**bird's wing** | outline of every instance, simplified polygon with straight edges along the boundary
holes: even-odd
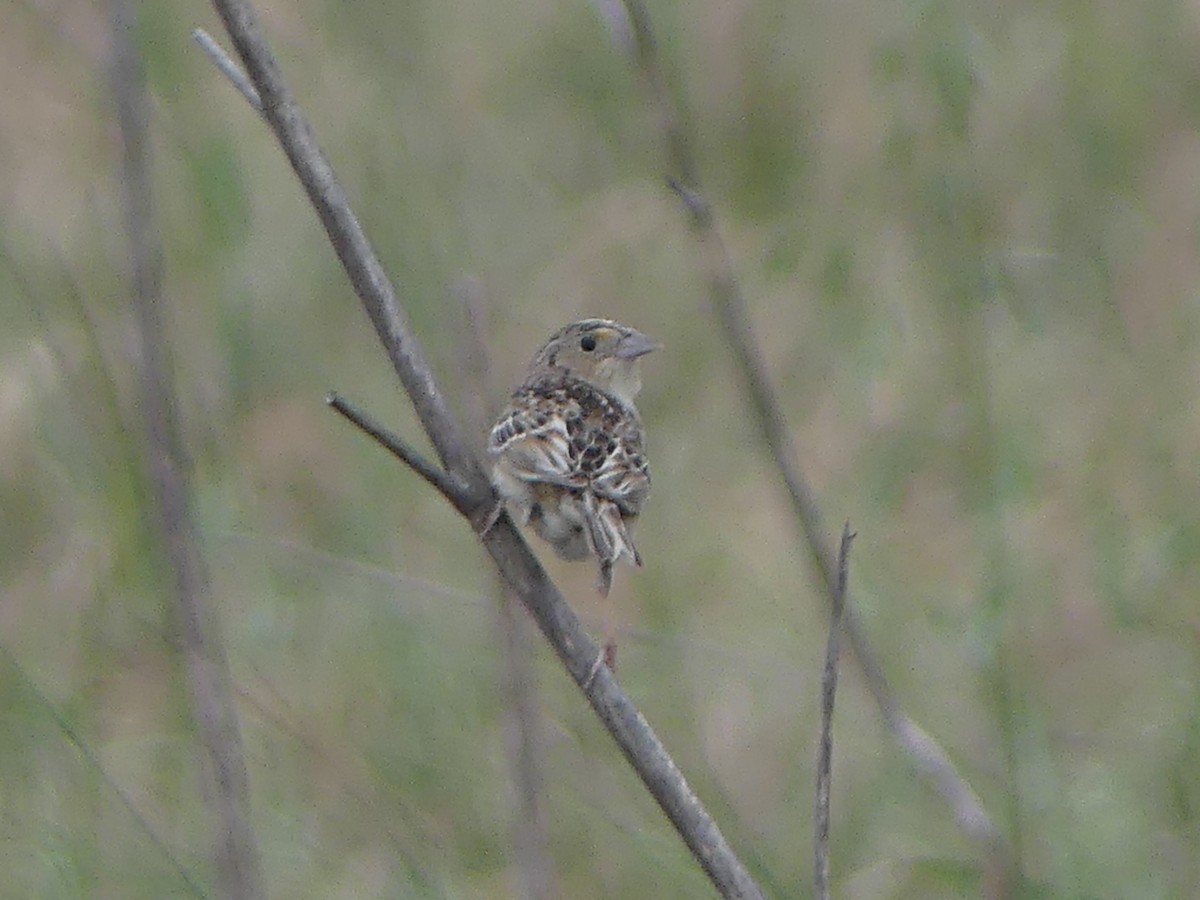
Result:
[[[491,431],[489,452],[507,474],[530,483],[544,483],[568,488],[582,501],[584,523],[590,548],[601,561],[601,590],[606,594],[613,562],[625,556],[637,566],[642,561],[630,534],[630,526],[639,513],[650,488],[650,474],[642,448],[642,427],[636,411],[584,383],[574,382],[549,385],[534,383],[517,392]]]
[[[528,393],[515,395],[510,404],[493,427],[489,439],[489,453],[496,459],[502,459],[508,471],[516,477],[532,482],[544,482],[569,487],[581,487],[578,461],[573,457],[570,431],[567,423],[572,411],[555,402],[555,398]]]
[[[636,412],[586,384],[576,382],[551,387],[538,385],[517,393],[492,429],[488,448],[494,459],[502,459],[515,476],[528,481],[542,481],[578,489],[588,489],[616,503],[624,513],[637,515],[650,487],[650,475],[642,448],[642,427]]]

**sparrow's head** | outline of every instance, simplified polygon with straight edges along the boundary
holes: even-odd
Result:
[[[531,371],[563,370],[570,375],[585,381],[631,405],[641,386],[637,363],[641,357],[661,347],[658,342],[629,327],[605,319],[586,319],[566,326],[556,332],[538,352],[531,365]]]

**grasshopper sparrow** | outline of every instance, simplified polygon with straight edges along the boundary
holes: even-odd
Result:
[[[593,555],[599,559],[599,591],[606,596],[611,585],[613,564],[623,558],[639,566],[643,563],[630,534],[650,489],[650,476],[643,450],[643,428],[633,401],[641,386],[638,371],[639,358],[661,345],[633,329],[608,320],[588,319],[568,325],[556,332],[535,355],[525,377],[490,432],[489,455],[493,463],[493,481],[502,498],[564,559],[581,560]]]

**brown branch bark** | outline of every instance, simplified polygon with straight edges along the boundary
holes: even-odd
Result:
[[[246,0],[212,0],[262,102],[262,114],[279,141],[309,197],[414,406],[416,413],[448,473],[463,482],[455,507],[472,523],[506,585],[521,600],[624,754],[722,896],[730,898],[762,898],[762,892],[691,789],[658,738],[605,666],[595,667],[601,652],[506,515],[487,529],[481,528],[495,508],[497,498],[450,411],[395,293],[272,56],[254,10]]]
[[[670,185],[679,196],[700,247],[700,256],[707,271],[710,299],[742,379],[744,392],[788,495],[810,560],[831,605],[836,594],[837,574],[835,558],[826,541],[817,501],[795,462],[796,455],[787,424],[751,326],[746,304],[734,272],[734,267],[701,184],[689,137],[666,79],[648,13],[642,0],[622,0],[632,43],[631,51],[662,133]],[[874,699],[894,739],[911,760],[919,774],[929,782],[949,806],[961,831],[984,846],[991,866],[1008,867],[1008,844],[968,782],[958,771],[938,742],[913,722],[896,697],[847,596],[843,624],[849,642]]]
[[[461,498],[468,495],[467,488],[461,481],[435,465],[397,436],[388,431],[370,417],[336,393],[329,393],[325,403],[385,448],[433,487],[457,508]]]
[[[149,152],[148,99],[134,35],[135,17],[129,0],[112,0],[113,82],[122,147],[121,179],[130,254],[141,398],[147,433],[146,453],[161,547],[174,580],[174,612],[197,732],[206,752],[205,769],[211,780],[209,801],[216,819],[215,860],[223,895],[241,900],[264,897],[256,838],[249,818],[247,777],[238,722],[224,651],[208,606],[209,582],[190,512],[187,461],[171,385],[172,372],[163,322],[163,254],[155,218]]]

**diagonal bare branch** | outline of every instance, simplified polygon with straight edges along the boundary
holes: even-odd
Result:
[[[483,505],[491,491],[436,381],[426,355],[393,286],[349,204],[344,191],[274,59],[254,9],[244,0],[214,0],[214,7],[224,23],[247,75],[261,100],[261,113],[275,134],[305,190],[408,395],[444,467],[460,478],[477,493],[471,500]]]
[[[603,651],[582,629],[577,618],[520,535],[505,517],[488,534],[485,544],[506,583],[522,599],[594,709],[656,801],[662,807],[722,896],[728,898],[762,898],[762,891],[734,853],[718,827],[638,709],[605,665],[595,666]]]
[[[446,403],[395,292],[349,206],[345,195],[273,59],[257,16],[247,0],[212,0],[246,69],[246,73],[262,100],[262,114],[279,141],[309,197],[416,410],[417,415],[448,473],[461,480],[469,491],[458,508],[472,524],[509,589],[521,600],[615,741],[721,895],[728,898],[763,898],[763,893],[676,766],[660,740],[609,671],[595,663],[602,653],[506,515],[484,528],[495,505],[495,494]]]
[[[634,63],[641,75],[662,135],[671,187],[679,196],[697,240],[708,277],[710,297],[743,381],[756,421],[790,497],[809,557],[831,604],[836,594],[837,572],[834,555],[825,538],[818,503],[795,462],[796,456],[785,418],[750,324],[750,319],[728,250],[703,192],[688,134],[666,80],[650,19],[643,0],[622,0],[632,34]],[[933,737],[918,727],[908,716],[895,695],[848,597],[842,625],[875,701],[894,739],[950,807],[961,831],[986,847],[993,861],[1008,859],[1007,843],[971,787]]]

